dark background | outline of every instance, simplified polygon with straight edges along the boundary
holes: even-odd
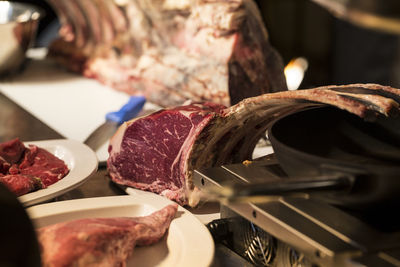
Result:
[[[292,58],[302,56],[308,60],[309,67],[301,87],[304,88],[330,84],[367,83],[377,83],[385,85],[389,85],[400,88],[399,71],[399,36],[362,28],[341,20],[336,19],[331,13],[309,0],[256,0],[259,6],[271,38],[271,42],[278,50],[286,63]]]
[[[309,0],[256,0],[270,36],[270,41],[282,56],[286,65],[294,57],[305,57],[310,64],[300,87],[305,88],[331,84],[366,83],[378,83],[384,85],[389,85],[400,88],[400,78],[399,45],[399,36],[365,29],[337,19],[324,9]],[[29,2],[41,7],[46,13],[39,26],[38,46],[46,46],[50,40],[48,33],[50,24],[51,32],[55,32],[57,24],[53,23],[56,15],[45,0],[22,0],[21,2]]]

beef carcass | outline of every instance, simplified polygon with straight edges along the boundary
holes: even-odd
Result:
[[[195,104],[165,109],[144,117],[134,119],[122,125],[110,141],[108,163],[108,168],[111,179],[116,183],[154,192],[161,194],[182,204],[196,205],[199,199],[196,189],[192,182],[193,170],[231,163],[237,163],[250,159],[257,143],[270,126],[272,122],[281,117],[306,108],[329,104],[348,111],[366,119],[372,119],[380,115],[389,116],[399,111],[400,95],[399,89],[373,84],[353,84],[344,86],[328,86],[312,89],[272,93],[242,100],[237,104],[228,108],[209,103]]]
[[[7,188],[18,196],[44,188],[58,181],[67,175],[69,171],[68,166],[61,160],[46,150],[31,144],[27,147],[17,138],[0,144],[0,182],[4,184]]]
[[[95,78],[107,85],[131,94],[144,94],[150,102],[163,106],[171,106],[180,104],[189,99],[195,101],[210,101],[228,106],[245,98],[271,92],[287,90],[281,59],[269,42],[268,35],[257,6],[252,0],[128,0],[124,1],[110,0],[67,1],[57,0],[48,0],[57,12],[61,23],[60,38],[54,41],[49,48],[49,56],[55,59],[72,70],[83,73],[87,77]]]
[[[171,222],[175,216],[178,206],[175,204],[170,204],[162,209],[144,217],[93,218],[82,219],[65,222],[43,227],[37,230],[38,240],[40,245],[43,267],[80,266],[125,266],[127,260],[136,245],[141,246],[154,244],[160,240],[168,230]]]

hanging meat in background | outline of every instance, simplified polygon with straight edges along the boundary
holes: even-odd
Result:
[[[107,85],[130,94],[144,94],[149,101],[162,106],[172,106],[181,104],[189,99],[193,101],[210,101],[228,106],[236,103],[245,98],[267,93],[287,90],[283,69],[283,63],[280,56],[269,43],[268,35],[257,6],[252,0],[236,0],[232,1],[216,0],[212,1],[198,0],[150,0],[108,0],[72,1],[48,0],[57,13],[61,24],[60,35],[50,46],[49,55],[72,71],[80,72],[87,77],[94,78]]]

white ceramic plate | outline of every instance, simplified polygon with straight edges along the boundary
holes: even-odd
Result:
[[[50,140],[29,142],[25,142],[25,145],[32,144],[36,145],[41,148],[45,149],[64,161],[69,169],[69,173],[61,180],[43,189],[23,195],[17,198],[25,206],[30,206],[39,203],[44,202],[61,195],[79,186],[83,183],[97,170],[98,162],[96,155],[89,147],[75,140],[63,139],[57,139],[55,140]]]
[[[211,265],[214,255],[214,242],[208,230],[195,216],[185,209],[179,206],[177,214],[171,224],[167,235],[157,243],[150,246],[139,247],[135,247],[131,257],[127,262],[127,266],[138,266],[145,267],[150,266],[181,267],[203,267]],[[68,220],[93,217],[143,216],[151,214],[151,213],[164,207],[172,202],[165,198],[155,194],[147,192],[143,192],[133,196],[118,196],[91,198],[63,201],[38,205],[28,208],[27,211],[35,226],[40,227]]]
[[[191,208],[189,206],[188,211],[191,212],[198,219],[204,224],[206,224],[214,220],[219,219],[220,219],[220,203],[218,202],[212,202],[206,201],[208,202],[201,202],[197,207]],[[143,194],[147,192],[140,190],[134,188],[123,186],[125,192],[130,195],[135,196],[139,194]]]

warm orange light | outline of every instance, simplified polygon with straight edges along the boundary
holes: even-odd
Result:
[[[284,72],[286,79],[287,85],[289,90],[294,90],[298,89],[304,77],[304,74],[308,67],[308,62],[305,58],[301,57],[297,58],[295,58],[290,61],[287,65],[284,70]]]

